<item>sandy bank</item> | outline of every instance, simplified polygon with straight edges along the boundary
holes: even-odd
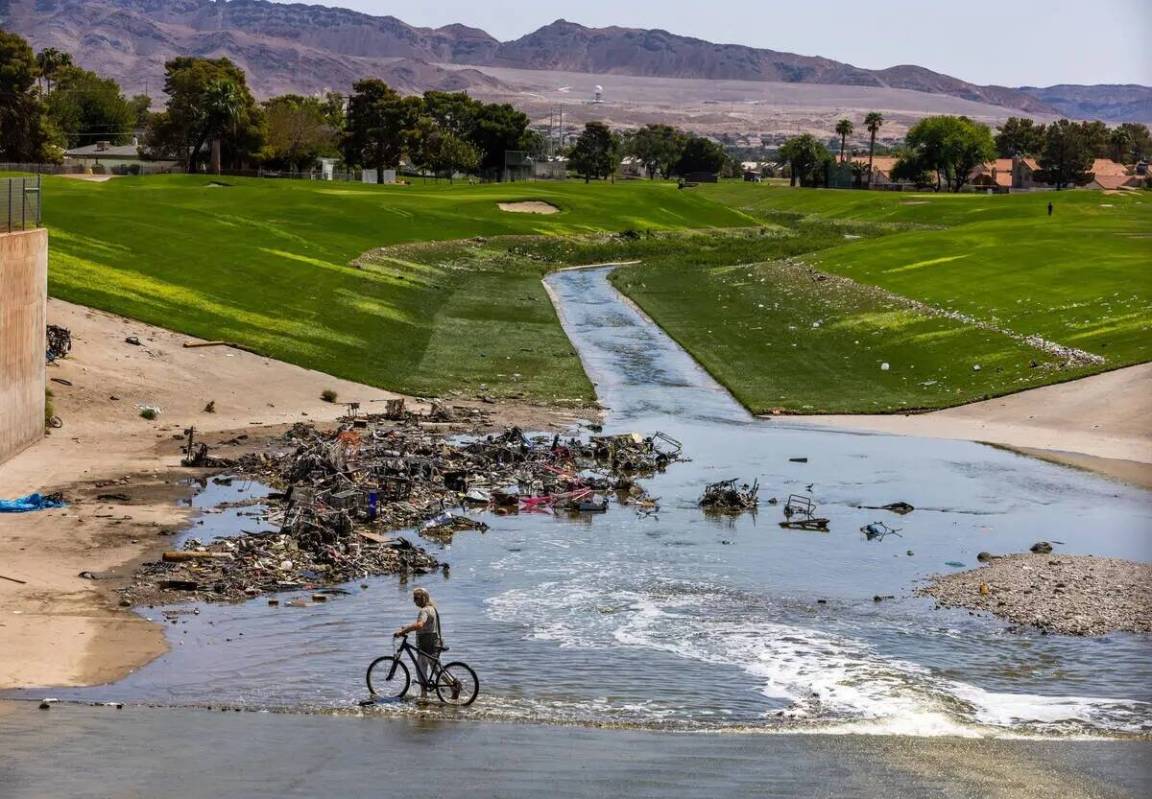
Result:
[[[112,681],[165,651],[164,631],[118,606],[113,590],[139,560],[156,554],[186,519],[188,511],[175,504],[191,490],[183,482],[188,472],[179,466],[181,431],[193,424],[210,443],[248,433],[248,444],[258,444],[263,430],[274,433],[297,420],[334,421],[345,408],[319,399],[323,389],[336,390],[340,401],[360,401],[368,412],[380,407],[368,403],[400,396],[227,347],[183,348],[189,337],[71,304],[50,299],[48,321],[72,329],[73,355],[47,369],[56,412],[65,425],[0,467],[0,496],[10,497],[32,491],[64,490],[71,504],[65,509],[3,516],[0,526],[0,574],[25,582],[0,581],[0,688]],[[543,429],[568,423],[580,413],[499,404],[486,407],[500,422]],[[161,415],[152,422],[139,417],[139,405],[159,406]],[[109,577],[98,581],[78,577],[82,571]],[[215,413],[203,411],[209,401],[215,401]],[[139,347],[125,342],[129,335],[139,339]]]
[[[979,441],[1003,446],[1052,461],[1088,469],[1146,487],[1152,487],[1152,364],[1142,364],[1061,384],[1042,387],[996,399],[930,413],[902,415],[840,415],[787,417],[785,421],[892,434]]]

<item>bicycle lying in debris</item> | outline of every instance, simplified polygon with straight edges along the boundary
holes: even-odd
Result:
[[[378,657],[369,666],[366,675],[367,687],[373,698],[398,699],[404,697],[412,683],[411,672],[401,657],[407,652],[422,688],[434,691],[442,703],[462,707],[471,705],[479,694],[479,681],[473,669],[466,664],[458,661],[442,664],[438,654],[423,652],[408,642],[408,635],[399,636],[394,655]],[[431,662],[424,682],[417,664],[419,655],[423,655]],[[447,651],[449,647],[442,647],[441,652]]]

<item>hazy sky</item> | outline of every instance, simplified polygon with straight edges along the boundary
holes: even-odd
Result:
[[[1152,83],[1152,56],[1145,37],[1152,28],[1152,0],[870,0],[809,0],[805,2],[773,2],[769,0],[730,0],[724,4],[682,0],[582,0],[577,3],[555,4],[518,0],[302,0],[397,17],[412,25],[435,27],[456,22],[481,28],[502,40],[514,39],[560,17],[592,27],[613,25],[662,29],[723,43],[734,43],[836,59],[869,69],[903,64],[918,64],[977,84],[1046,85],[1058,83]]]

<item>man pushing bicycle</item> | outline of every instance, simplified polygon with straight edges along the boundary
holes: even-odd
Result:
[[[418,586],[413,592],[413,602],[419,609],[418,617],[416,621],[397,630],[394,634],[395,639],[414,632],[416,636],[416,647],[419,653],[416,662],[420,686],[420,700],[427,700],[430,671],[433,659],[438,658],[443,648],[439,612],[426,589]]]

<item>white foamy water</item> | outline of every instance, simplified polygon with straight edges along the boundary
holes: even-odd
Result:
[[[766,725],[782,718],[793,731],[797,725],[858,734],[951,735],[973,736],[1058,733],[1062,735],[1112,731],[1136,732],[1152,715],[1152,707],[1140,701],[993,692],[967,683],[941,678],[922,665],[881,655],[861,639],[776,620],[772,607],[749,608],[726,593],[698,585],[660,581],[642,588],[612,588],[603,581],[580,577],[507,592],[487,600],[489,614],[497,620],[527,625],[526,638],[553,642],[562,648],[621,648],[659,652],[694,663],[715,666],[715,680],[732,680],[732,668],[752,678],[757,691],[770,700],[760,716]],[[714,723],[727,709],[717,706],[701,722]]]

